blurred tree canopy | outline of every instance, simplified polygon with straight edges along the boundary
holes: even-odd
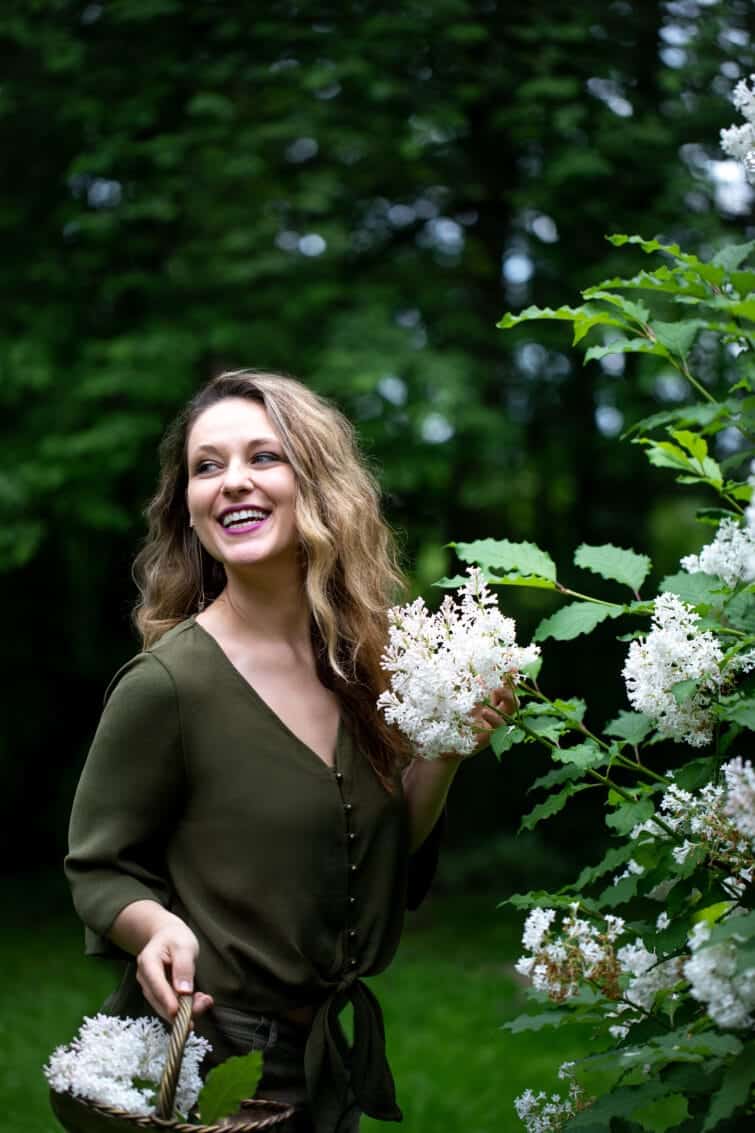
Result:
[[[751,193],[718,149],[718,130],[736,118],[727,96],[737,79],[752,70],[755,9],[749,0],[585,0],[575,7],[536,0],[513,8],[500,0],[392,0],[386,3],[216,0],[5,0],[0,16],[4,76],[0,88],[0,142],[7,159],[0,195],[2,354],[0,397],[9,428],[0,480],[0,559],[6,591],[6,726],[2,754],[10,816],[27,794],[26,823],[39,856],[61,846],[60,820],[109,675],[136,647],[128,629],[129,564],[143,530],[141,513],[155,481],[157,443],[170,416],[199,383],[221,368],[266,367],[292,372],[338,402],[353,419],[380,477],[419,589],[445,571],[447,540],[493,535],[540,540],[565,558],[580,541],[615,541],[673,559],[692,520],[655,492],[657,481],[639,452],[613,438],[650,404],[683,398],[677,378],[610,359],[585,369],[551,325],[502,335],[494,326],[506,308],[575,302],[580,287],[623,271],[629,254],[603,240],[612,231],[662,234],[692,249],[746,236]]]

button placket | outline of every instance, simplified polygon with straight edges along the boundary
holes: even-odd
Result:
[[[346,919],[344,927],[344,969],[353,971],[358,965],[358,961],[353,952],[357,939],[357,932],[353,924],[353,919],[356,907],[356,898],[353,892],[353,887],[358,868],[353,858],[354,849],[357,838],[357,833],[353,828],[353,804],[345,797],[344,786],[344,776],[342,772],[336,770],[335,778],[339,791],[344,816],[346,853],[348,876],[348,891],[347,896]]]

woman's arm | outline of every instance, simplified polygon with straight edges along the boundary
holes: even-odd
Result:
[[[159,1015],[168,1020],[173,1020],[178,1008],[177,993],[189,993],[193,991],[195,967],[199,946],[196,936],[182,920],[154,900],[138,900],[126,906],[117,916],[109,933],[109,938],[120,948],[137,957],[137,979],[147,1000]],[[199,1015],[213,1005],[212,996],[196,992],[193,997],[193,1015]]]
[[[447,753],[433,760],[414,758],[403,772],[403,786],[408,805],[410,822],[410,852],[417,850],[428,836],[443,811],[449,789],[460,764],[465,757],[454,753]],[[502,713],[509,714],[514,711],[516,704],[515,693],[508,685],[492,691],[487,704],[478,705],[471,714],[477,736],[477,743],[473,755],[487,745],[492,731],[502,723]]]

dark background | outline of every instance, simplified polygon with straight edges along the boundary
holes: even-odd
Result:
[[[662,236],[704,253],[752,237],[751,193],[718,149],[718,130],[738,119],[728,100],[734,83],[753,69],[754,6],[747,0],[506,4],[501,0],[364,3],[11,0],[0,11],[0,148],[5,158],[0,193],[0,401],[5,427],[0,481],[4,718],[1,742],[4,862],[14,871],[59,867],[71,797],[110,675],[139,646],[128,620],[135,594],[129,567],[144,531],[142,511],[156,481],[158,440],[175,410],[200,383],[222,368],[265,367],[291,372],[337,402],[351,417],[385,489],[388,515],[400,536],[414,591],[437,599],[429,584],[455,567],[446,542],[487,536],[534,540],[552,551],[565,581],[577,581],[570,557],[581,542],[614,542],[653,554],[657,579],[705,539],[694,523],[695,498],[685,498],[618,433],[643,414],[687,396],[674,374],[631,358],[583,367],[563,325],[534,323],[505,334],[494,326],[506,309],[579,302],[579,288],[646,266],[641,253],[607,244],[610,231]],[[535,863],[578,862],[601,826],[593,802],[579,800],[534,843],[511,842],[531,781],[546,759],[528,747],[510,752],[500,766],[489,752],[464,768],[453,791],[450,834],[457,870],[507,890]],[[596,727],[626,703],[619,674],[624,650],[610,625],[589,639],[547,647],[543,683],[553,694],[587,696]],[[526,641],[553,596],[507,590],[503,599]],[[718,359],[703,341],[693,365],[703,381],[715,384]]]

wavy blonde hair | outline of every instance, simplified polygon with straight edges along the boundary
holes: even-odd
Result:
[[[381,515],[379,488],[359,453],[352,425],[334,406],[289,376],[261,371],[243,370],[224,373],[211,380],[191,399],[168,429],[161,446],[161,472],[157,491],[147,508],[148,536],[134,563],[134,578],[141,593],[133,617],[146,648],[219,594],[225,585],[225,569],[204,550],[189,526],[186,492],[188,483],[186,444],[192,425],[207,408],[226,398],[247,398],[264,406],[296,477],[295,517],[303,555],[306,591],[312,618],[312,634],[321,679],[338,694],[360,743],[383,782],[388,786],[394,771],[409,755],[408,747],[377,711],[374,700],[386,684],[380,661],[387,636],[387,609],[405,586],[391,532]]]

